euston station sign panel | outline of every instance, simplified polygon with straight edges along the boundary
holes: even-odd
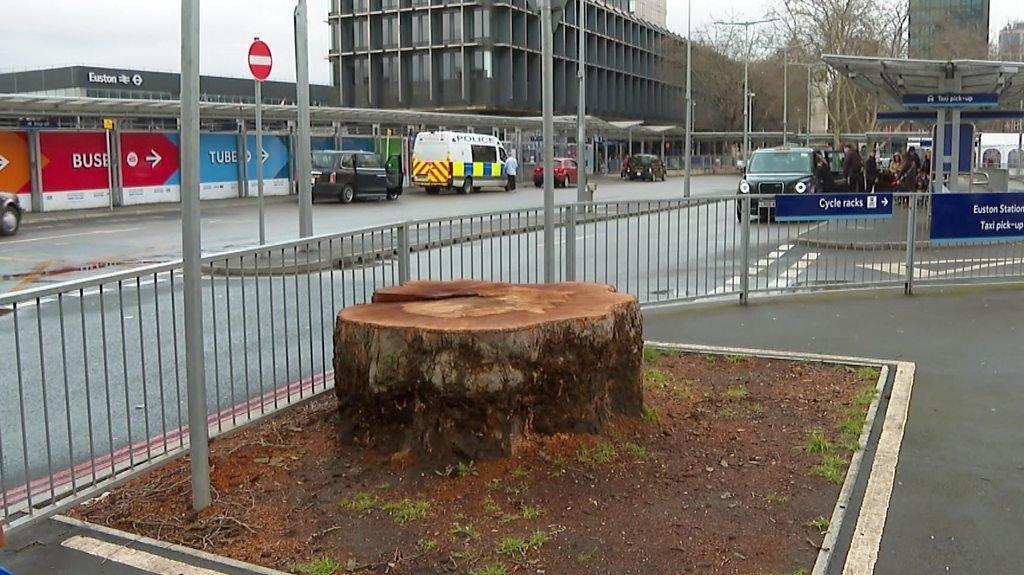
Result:
[[[1024,237],[1024,193],[995,192],[997,193],[951,193],[933,194],[932,199],[932,214],[931,241],[939,243],[992,241],[1001,240],[1018,240]]]

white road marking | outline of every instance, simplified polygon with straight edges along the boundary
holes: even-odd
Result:
[[[896,469],[908,413],[915,370],[914,364],[901,362],[896,374],[890,399],[861,508],[844,569],[843,575],[871,575],[875,568],[893,488]]]
[[[128,547],[92,538],[81,536],[72,536],[61,543],[63,547],[85,553],[102,559],[138,569],[157,575],[223,575],[222,572],[194,566]]]
[[[784,287],[788,287],[794,284],[802,273],[819,258],[819,253],[815,252],[808,252],[788,268],[779,276],[772,280],[768,285],[769,289]]]
[[[748,268],[748,276],[753,277],[775,264],[794,247],[792,244],[783,244],[771,251],[766,257],[759,260]],[[736,290],[742,280],[741,276],[736,276],[732,277],[721,286],[715,289],[711,295],[728,293]]]
[[[969,273],[989,269],[1018,265],[1024,265],[1024,258],[967,258],[963,259],[955,259],[924,261],[915,262],[915,278],[920,279],[935,278]],[[905,262],[882,262],[884,263],[866,264],[859,265],[860,268],[906,277],[907,269]],[[948,265],[951,264],[961,264],[957,267],[936,270],[925,267],[931,265]]]
[[[74,237],[78,237],[96,235],[106,235],[130,232],[139,230],[142,228],[123,228],[112,230],[97,230],[86,232],[82,232],[52,236],[48,236],[35,238],[29,238],[17,240],[5,241],[3,245],[7,245],[45,241],[50,241]]]

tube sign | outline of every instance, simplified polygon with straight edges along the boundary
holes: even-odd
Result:
[[[110,164],[106,132],[40,132],[41,182],[44,210],[78,209],[110,206]]]

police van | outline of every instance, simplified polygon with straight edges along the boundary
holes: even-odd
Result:
[[[490,135],[442,131],[438,132],[422,132],[417,135],[412,154],[412,184],[421,187],[429,194],[437,194],[444,190],[455,190],[465,194],[485,188],[495,188],[508,189],[504,166],[507,154],[499,139]]]

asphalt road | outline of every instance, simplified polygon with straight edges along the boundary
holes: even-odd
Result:
[[[18,236],[0,240],[0,292],[22,289],[41,282],[58,282],[95,274],[95,269],[77,270],[102,266],[111,271],[180,257],[181,241],[180,215],[175,211],[154,214],[128,208],[114,212],[110,216],[77,221],[27,221]],[[319,235],[409,220],[419,220],[516,209],[542,207],[543,191],[529,184],[520,186],[515,193],[485,190],[468,196],[456,195],[429,196],[420,190],[412,190],[395,202],[365,201],[347,205],[323,201],[314,205],[314,232]],[[258,213],[255,201],[244,201],[225,206],[213,204],[204,206],[202,231],[204,253],[214,253],[256,245],[258,241]],[[597,179],[596,201],[681,198],[683,179],[676,177],[663,182],[629,182],[611,178]],[[298,236],[298,206],[294,199],[278,198],[267,206],[267,240],[271,243],[293,239]],[[734,194],[739,176],[697,176],[692,179],[693,196]],[[576,188],[556,189],[556,202],[569,203],[576,199]]]

